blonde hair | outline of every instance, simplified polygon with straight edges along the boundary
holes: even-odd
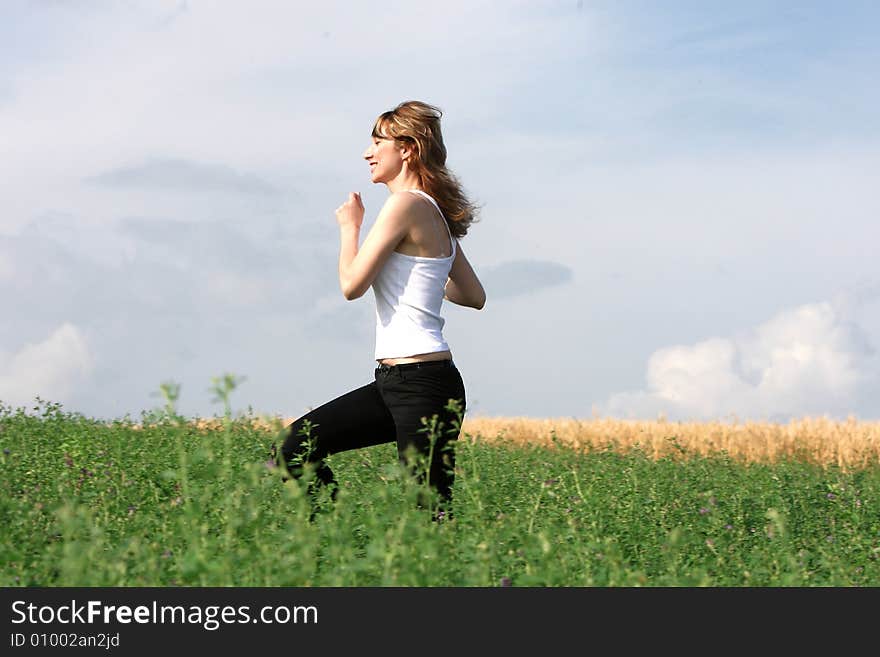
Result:
[[[372,132],[373,137],[395,140],[397,147],[409,146],[413,152],[407,164],[419,178],[421,188],[435,199],[447,221],[453,236],[459,238],[465,236],[472,222],[479,221],[476,217],[478,207],[467,198],[458,179],[446,166],[447,151],[443,141],[440,124],[441,109],[419,101],[406,101],[383,113],[376,119]]]

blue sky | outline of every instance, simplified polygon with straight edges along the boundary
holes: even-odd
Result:
[[[97,418],[139,414],[162,401],[152,396],[164,380],[181,383],[180,411],[190,416],[220,413],[208,390],[211,377],[230,371],[247,378],[231,399],[236,409],[295,416],[372,379],[374,314],[372,293],[348,303],[335,280],[338,237],[333,211],[351,190],[363,193],[368,229],[388,192],[372,185],[361,157],[376,115],[414,97],[441,107],[450,166],[484,210],[462,245],[484,282],[489,300],[481,312],[445,304],[446,336],[465,381],[471,416],[785,419],[806,416],[880,418],[880,289],[876,253],[880,238],[878,91],[880,9],[873,3],[519,2],[386,3],[380,15],[368,3],[12,2],[0,6],[0,153],[0,290],[12,310],[0,323],[0,401],[28,406],[36,395]]]

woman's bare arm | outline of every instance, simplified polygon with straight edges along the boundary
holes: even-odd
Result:
[[[456,253],[445,288],[445,299],[455,304],[480,309],[484,307],[486,299],[486,295],[482,285],[466,257],[459,242],[456,246]]]

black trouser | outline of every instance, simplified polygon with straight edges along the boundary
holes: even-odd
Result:
[[[281,455],[291,475],[301,477],[304,462],[315,466],[316,483],[331,484],[335,493],[335,477],[323,459],[329,454],[396,441],[399,459],[422,484],[426,468],[429,483],[439,495],[441,506],[446,507],[451,500],[455,464],[454,443],[460,432],[452,422],[460,420],[459,414],[450,409],[450,400],[458,400],[462,419],[466,408],[465,390],[461,376],[453,361],[447,360],[392,365],[380,365],[375,370],[373,382],[347,393],[312,410],[298,419],[286,429]],[[437,415],[434,440],[429,432],[431,419]],[[304,434],[308,422],[310,426],[308,439]]]

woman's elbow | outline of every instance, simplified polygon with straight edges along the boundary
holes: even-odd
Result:
[[[351,301],[355,300],[359,298],[365,294],[366,288],[362,289],[349,285],[341,284],[341,290],[343,295],[346,300]]]

